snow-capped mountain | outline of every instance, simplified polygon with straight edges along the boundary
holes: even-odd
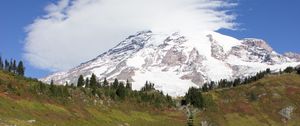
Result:
[[[133,89],[139,89],[148,81],[155,83],[156,88],[165,92],[173,96],[184,95],[190,86],[199,86],[208,81],[217,81],[221,79],[232,79],[252,75],[262,70],[269,68],[274,71],[285,68],[289,66],[296,66],[300,64],[300,59],[299,54],[289,53],[282,55],[275,52],[264,40],[249,38],[240,40],[214,32],[196,32],[187,34],[178,32],[169,34],[159,33],[155,33],[151,31],[143,31],[131,36],[130,36],[113,48],[93,59],[74,68],[67,71],[55,73],[41,80],[48,83],[53,79],[56,83],[65,84],[65,82],[76,83],[78,76],[83,75],[86,77],[90,77],[92,73],[96,74],[99,80],[106,78],[111,79],[117,78],[120,80],[130,80],[133,84]]]

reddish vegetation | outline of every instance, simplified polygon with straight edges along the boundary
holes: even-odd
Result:
[[[290,86],[286,88],[286,94],[289,95],[300,94],[300,88],[296,87],[292,87]]]
[[[236,107],[236,112],[241,113],[241,112],[247,114],[251,115],[255,113],[254,112],[252,109],[251,105],[248,103],[242,102],[238,102],[236,103],[237,109]]]

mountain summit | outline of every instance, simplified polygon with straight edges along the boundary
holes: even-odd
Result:
[[[205,32],[183,33],[177,32],[169,34],[161,33],[157,33],[150,31],[143,31],[130,36],[113,48],[93,59],[67,71],[55,73],[41,80],[48,83],[52,80],[57,83],[61,84],[70,83],[76,83],[79,76],[90,77],[92,73],[96,74],[99,80],[106,78],[111,80],[117,78],[120,80],[130,80],[133,84],[133,89],[139,89],[148,81],[155,83],[155,88],[174,96],[184,95],[190,86],[200,86],[209,81],[217,81],[221,79],[231,79],[253,75],[269,67],[273,71],[278,71],[289,66],[296,66],[300,64],[300,59],[299,54],[291,53],[287,53],[283,55],[275,52],[264,40],[251,38],[240,40],[214,32]]]

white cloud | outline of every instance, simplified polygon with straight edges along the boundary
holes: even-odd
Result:
[[[25,58],[36,67],[53,71],[64,70],[75,66],[83,62],[91,59],[112,47],[129,35],[142,30],[167,31],[182,31],[197,30],[214,31],[222,28],[231,29],[236,25],[232,22],[236,17],[227,13],[228,9],[236,5],[231,3],[225,2],[221,0],[60,0],[56,3],[45,6],[46,15],[36,19],[33,23],[26,28],[27,34],[25,41]]]

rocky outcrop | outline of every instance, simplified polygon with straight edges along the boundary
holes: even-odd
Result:
[[[182,64],[184,64],[184,62],[185,62],[187,58],[185,54],[181,51],[183,50],[178,50],[178,48],[174,47],[173,46],[170,50],[169,49],[163,58],[162,61],[163,64],[167,64],[166,65],[171,67],[174,66]]]
[[[285,53],[284,52],[284,56],[285,56],[291,59],[292,60],[299,62],[300,62],[300,54],[289,52]]]
[[[215,40],[214,39],[212,35],[210,34],[206,36],[208,37],[211,44],[211,56],[219,60],[223,60],[222,61],[226,59],[227,58],[227,54],[224,50],[222,46],[218,44],[219,43]]]
[[[295,109],[293,106],[290,106],[286,107],[280,110],[279,113],[280,115],[289,120],[292,119],[292,115]]]
[[[284,63],[288,61],[287,57],[285,57],[273,51],[273,50],[265,41],[258,39],[246,39],[242,40],[242,42],[244,44],[232,47],[231,51],[230,51],[229,55],[235,55],[235,56],[240,58],[244,61],[249,62],[255,62],[266,63],[270,65],[279,64],[280,64]]]
[[[181,79],[186,80],[190,80],[194,83],[198,85],[202,85],[204,83],[204,79],[201,73],[194,71],[192,73],[182,76]]]
[[[258,47],[267,51],[271,53],[273,50],[267,43],[268,42],[263,41],[265,40],[257,39],[247,38],[243,40],[243,44],[244,44],[251,47]]]

